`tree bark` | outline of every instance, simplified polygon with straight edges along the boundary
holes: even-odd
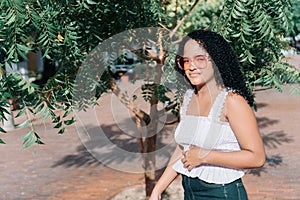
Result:
[[[154,187],[156,183],[156,155],[155,151],[156,151],[157,128],[158,124],[159,114],[157,106],[159,101],[158,101],[157,97],[153,94],[151,100],[150,105],[151,103],[150,116],[151,120],[147,130],[148,137],[145,140],[146,153],[145,158],[145,181],[146,185],[145,186],[146,196],[147,200],[149,198]],[[161,79],[162,72],[161,67],[164,63],[166,57],[166,53],[163,49],[162,44],[162,32],[159,32],[159,38],[158,43],[160,46],[160,50],[159,54],[156,55],[156,59],[157,63],[154,81],[155,87],[158,87]]]
[[[121,92],[119,87],[114,83],[116,82],[111,82],[111,87],[113,92],[127,108],[135,114],[138,130],[140,127],[140,120],[144,121],[147,127],[147,135],[145,139],[140,138],[140,150],[143,155],[144,161],[144,169],[145,171],[144,175],[145,179],[145,188],[147,200],[149,198],[154,187],[156,183],[156,157],[155,150],[156,152],[157,129],[158,123],[159,113],[157,105],[158,105],[158,100],[154,93],[151,98],[150,105],[151,107],[149,115],[143,111],[137,108],[137,107],[134,103],[134,101],[130,98],[126,94]],[[159,37],[158,41],[160,52],[156,53],[150,49],[148,52],[152,59],[152,60],[156,60],[157,64],[154,81],[153,80],[154,87],[158,87],[161,79],[162,72],[161,67],[164,63],[167,55],[163,48],[162,43],[162,32],[158,32]],[[137,53],[133,50],[132,51],[133,53]]]
[[[144,154],[144,163],[145,175],[144,173],[145,180],[145,184],[146,198],[150,197],[152,191],[156,183],[156,155],[155,153],[156,149],[156,145],[157,133],[156,135],[157,130],[158,118],[158,113],[157,104],[158,102],[154,95],[152,98],[151,104],[151,108],[150,113],[151,121],[147,128],[147,137],[145,138],[144,145],[146,154]]]

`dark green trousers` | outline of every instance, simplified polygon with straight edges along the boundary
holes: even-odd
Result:
[[[246,200],[248,199],[247,194],[241,179],[239,179],[231,183],[225,184],[218,184],[208,183],[199,179],[200,178],[193,178],[182,175],[182,183],[184,190],[184,200]]]

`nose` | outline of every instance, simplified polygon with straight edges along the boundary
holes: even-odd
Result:
[[[197,69],[197,67],[194,62],[193,60],[190,60],[189,70],[193,70]]]

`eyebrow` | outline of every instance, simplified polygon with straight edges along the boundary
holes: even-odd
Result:
[[[208,56],[205,54],[197,54],[199,55],[195,55],[194,57],[201,56]],[[186,56],[181,56],[179,57],[186,58],[190,58]]]

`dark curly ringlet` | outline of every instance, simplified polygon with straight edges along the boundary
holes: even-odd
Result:
[[[192,39],[198,42],[200,46],[204,48],[208,53],[212,60],[216,78],[218,84],[224,87],[228,88],[233,89],[233,91],[239,94],[245,98],[250,106],[254,106],[254,96],[246,84],[244,75],[242,72],[236,55],[232,48],[226,40],[220,35],[214,32],[207,30],[195,30],[187,35],[180,43],[178,49],[177,55],[175,59],[177,60],[178,56],[182,56],[183,54],[185,44],[188,40]],[[185,76],[184,70],[179,68],[177,62],[175,62],[177,70]]]

